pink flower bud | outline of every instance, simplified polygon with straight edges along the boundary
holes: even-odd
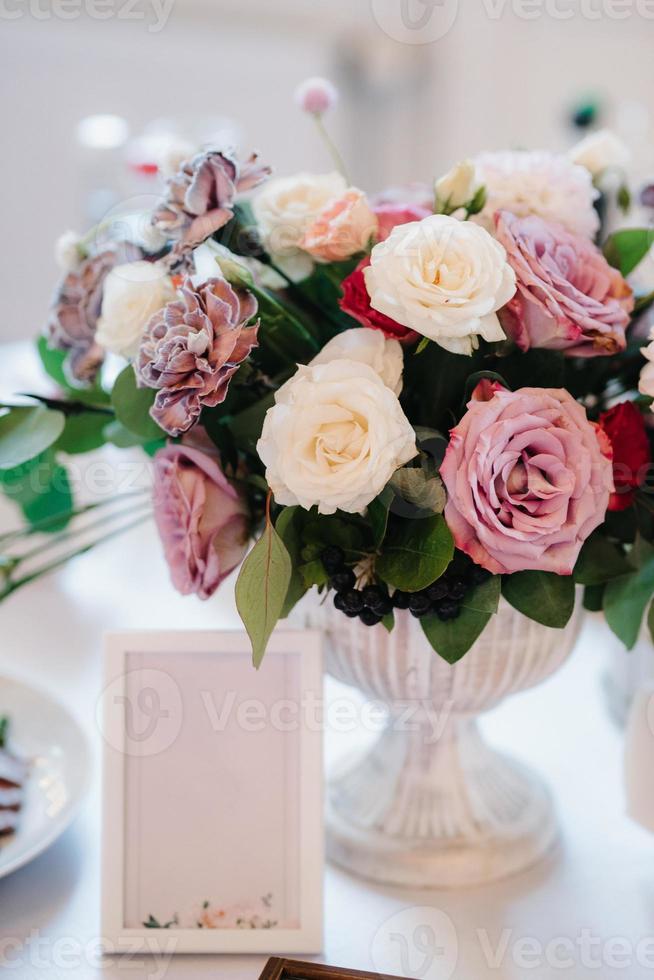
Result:
[[[311,77],[302,82],[295,91],[295,102],[302,110],[311,114],[320,116],[334,107],[338,100],[338,92],[336,88],[329,80],[319,77]]]

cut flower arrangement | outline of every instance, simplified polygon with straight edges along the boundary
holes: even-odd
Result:
[[[649,479],[654,342],[648,347],[647,312],[654,295],[638,295],[627,280],[648,252],[653,238],[648,228],[626,228],[608,235],[600,218],[615,191],[616,142],[598,133],[567,155],[526,151],[484,153],[455,167],[432,187],[417,185],[372,196],[349,183],[338,157],[334,172],[277,177],[253,155],[244,160],[225,148],[207,147],[173,166],[155,210],[124,240],[95,229],[83,239],[68,232],[56,246],[64,270],[39,347],[43,365],[59,389],[28,404],[6,405],[0,418],[0,478],[5,491],[22,505],[30,525],[2,539],[4,596],[83,549],[72,548],[28,573],[18,546],[28,536],[55,530],[58,543],[74,540],[76,519],[103,504],[75,509],[65,477],[65,456],[107,444],[142,448],[153,458],[154,515],[175,587],[207,599],[239,564],[236,599],[259,666],[274,625],[314,586],[343,614],[372,628],[393,630],[395,615],[415,615],[437,654],[453,663],[465,654],[495,613],[501,596],[525,615],[547,626],[564,627],[574,608],[576,583],[585,587],[586,608],[603,611],[610,628],[631,647],[654,594],[654,497]],[[326,134],[322,117],[336,97],[328,83],[312,79],[299,90],[299,101]],[[144,515],[137,499],[128,508],[129,525]],[[108,353],[123,360],[117,375],[105,366]],[[42,480],[38,496],[29,478],[38,465]]]

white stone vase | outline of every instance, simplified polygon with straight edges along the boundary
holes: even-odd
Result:
[[[396,611],[396,628],[389,634],[381,625],[369,628],[335,610],[326,608],[327,670],[336,679],[361,690],[369,699],[380,700],[389,708],[388,724],[375,746],[363,757],[349,759],[330,779],[327,797],[327,844],[329,859],[348,870],[378,882],[417,887],[459,887],[488,882],[517,872],[540,860],[557,840],[557,823],[549,789],[528,768],[491,748],[481,737],[476,718],[512,693],[534,686],[555,671],[570,654],[578,633],[580,613],[578,607],[564,630],[548,629],[524,617],[502,600],[498,611],[466,656],[452,667],[432,651],[417,620],[407,612]],[[441,736],[434,739],[434,712],[446,720]]]

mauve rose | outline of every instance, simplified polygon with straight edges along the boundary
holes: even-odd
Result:
[[[230,379],[257,343],[258,324],[246,325],[257,313],[257,301],[249,291],[235,289],[223,279],[213,277],[195,289],[190,279],[186,279],[180,290],[180,299],[169,303],[151,317],[145,330],[135,367],[140,387],[156,388],[158,392],[150,414],[169,435],[177,436],[186,431],[197,421],[203,407],[215,407],[225,399]]]
[[[226,224],[232,217],[236,194],[252,189],[264,180],[270,173],[270,168],[257,164],[257,154],[252,154],[245,163],[241,163],[229,152],[224,150],[208,149],[182,164],[178,172],[168,179],[165,193],[152,215],[153,226],[167,236],[176,240],[182,250],[191,248],[205,240]]]
[[[613,485],[610,449],[597,427],[590,423],[582,406],[564,389],[521,388],[513,393],[495,384],[488,400],[470,400],[466,414],[452,432],[440,472],[449,495],[444,515],[457,546],[488,571],[499,574],[531,569],[571,575],[584,539],[603,522]]]
[[[154,481],[153,498],[155,519],[174,586],[182,595],[196,594],[202,599],[210,598],[221,583],[241,562],[246,553],[249,535],[249,514],[245,500],[225,476],[215,460],[199,450],[181,445],[170,445],[157,452],[154,458]]]
[[[523,351],[535,347],[564,351],[571,356],[613,355],[626,347],[625,333],[634,304],[632,291],[620,273],[611,267],[594,244],[584,237],[572,234],[560,225],[532,216],[520,218],[506,211],[496,214],[496,236],[506,250],[508,260],[517,276],[517,292],[500,314],[502,327]]]
[[[96,342],[96,330],[102,307],[104,280],[115,266],[140,259],[142,254],[139,248],[128,243],[118,243],[85,259],[63,277],[56,290],[45,332],[52,349],[68,352],[64,368],[73,382],[86,384],[94,382],[105,356],[105,349]]]
[[[599,425],[610,441],[613,452],[613,474],[615,490],[610,499],[608,509],[612,511],[621,511],[629,507],[634,501],[635,490],[645,482],[651,460],[650,446],[642,413],[630,400],[616,405],[599,416]]]

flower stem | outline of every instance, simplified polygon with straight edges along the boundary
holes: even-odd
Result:
[[[339,151],[329,134],[325,126],[321,115],[315,112],[313,116],[317,129],[331,156],[337,169],[349,184],[351,183],[349,179],[346,167]]]
[[[32,523],[26,527],[0,534],[0,545],[4,545],[18,539],[25,538],[37,533],[46,533],[50,527],[59,525],[61,522],[107,506],[126,499],[139,496],[144,497],[150,493],[148,487],[141,490],[130,491],[108,499],[83,506],[79,508],[55,514]]]
[[[57,569],[73,559],[87,553],[98,545],[106,542],[126,532],[143,523],[150,517],[152,513],[145,513],[135,520],[111,532],[98,540],[91,542],[79,549],[72,551],[37,569],[20,579],[7,583],[5,588],[0,594],[0,601],[6,598],[20,588]]]

